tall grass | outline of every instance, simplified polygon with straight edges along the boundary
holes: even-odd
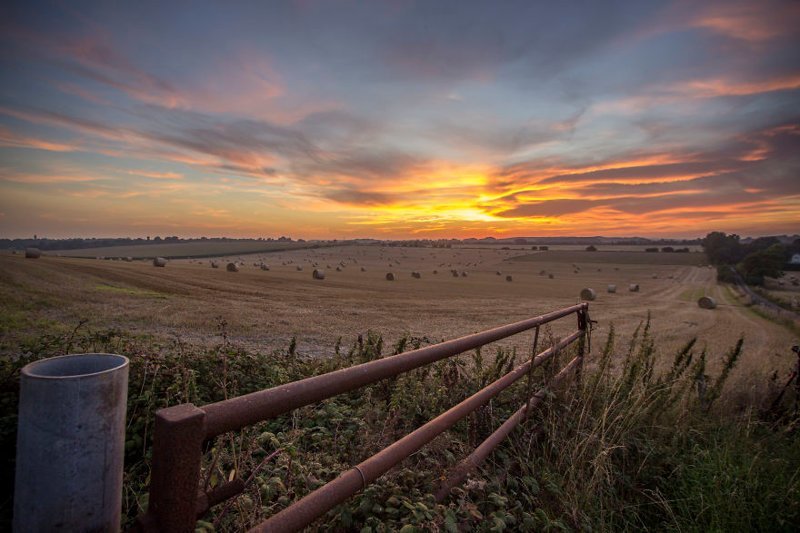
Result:
[[[630,530],[724,531],[733,530],[789,530],[800,521],[800,442],[792,389],[767,414],[756,405],[744,411],[728,409],[726,383],[746,345],[740,338],[725,354],[710,354],[693,338],[665,363],[647,319],[629,340],[618,339],[612,328],[602,347],[588,358],[581,380],[548,390],[547,399],[462,487],[455,488],[446,502],[437,505],[432,495],[444,475],[524,402],[530,390],[539,390],[560,367],[557,363],[545,365],[463,421],[315,524],[315,529],[375,531]],[[483,387],[530,356],[513,349],[469,352],[216,439],[205,452],[201,484],[209,489],[236,475],[248,481],[244,495],[216,507],[197,525],[200,530],[239,531],[258,523]],[[381,336],[371,332],[346,346],[338,341],[334,357],[321,360],[301,357],[293,341],[287,349],[252,353],[230,342],[221,321],[217,345],[203,349],[176,341],[165,343],[116,331],[93,331],[84,323],[71,332],[40,336],[19,347],[25,355],[21,360],[0,362],[0,443],[4,468],[13,471],[18,369],[30,360],[68,352],[109,351],[131,357],[124,495],[125,526],[146,508],[153,414],[160,407],[188,401],[199,405],[382,357],[387,348]],[[388,349],[394,354],[430,343],[429,339],[406,337]],[[6,525],[10,517],[11,475],[7,475],[1,511]],[[720,371],[712,376],[707,368],[718,357]],[[556,341],[546,330],[541,350]],[[572,349],[559,355],[562,364],[575,356]],[[764,394],[765,406],[776,396]]]

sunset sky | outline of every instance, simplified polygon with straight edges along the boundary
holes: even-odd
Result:
[[[0,19],[0,237],[135,236],[153,235],[324,238],[412,238],[586,235],[695,237],[716,230],[756,235],[800,232],[800,1],[574,2],[295,1],[291,2],[64,2],[2,2]]]

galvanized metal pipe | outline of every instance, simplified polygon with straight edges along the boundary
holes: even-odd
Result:
[[[437,417],[422,426],[305,497],[253,528],[250,532],[288,532],[298,530],[309,525],[317,518],[337,505],[343,502],[466,416],[498,394],[526,375],[531,365],[538,366],[558,351],[583,336],[584,331],[578,330],[543,352],[534,359],[526,362]]]
[[[120,531],[126,407],[129,361],[125,356],[110,354],[82,354],[56,357],[29,363],[21,372],[13,526],[14,531]]]
[[[589,304],[581,303],[557,311],[435,345],[403,353],[261,391],[256,392],[200,407],[206,414],[206,437],[209,438],[275,417],[300,407],[344,393],[484,345],[586,309]]]
[[[461,484],[472,471],[476,469],[511,432],[518,424],[526,418],[529,412],[537,407],[543,401],[546,389],[541,389],[536,393],[525,404],[512,415],[496,430],[475,449],[471,454],[455,467],[448,474],[437,491],[435,497],[437,502],[444,501],[452,489]],[[580,367],[582,356],[577,356],[555,376],[551,379],[550,386],[556,384],[566,377],[572,370]]]

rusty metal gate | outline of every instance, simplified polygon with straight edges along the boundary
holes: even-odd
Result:
[[[588,304],[584,302],[553,312],[445,342],[199,407],[189,403],[158,410],[155,422],[148,511],[137,518],[137,527],[145,531],[182,532],[193,531],[196,520],[212,507],[241,493],[246,486],[241,478],[236,478],[208,492],[202,491],[199,484],[204,441],[289,412],[295,409],[342,394],[531,329],[535,330],[530,359],[463,401],[258,525],[252,531],[295,531],[309,525],[320,516],[349,498],[469,414],[577,340],[579,352],[549,383],[557,383],[573,372],[580,376],[589,329]],[[448,475],[436,493],[437,500],[442,501],[452,488],[464,480],[544,397],[544,389],[532,394],[529,389],[525,403]],[[577,330],[559,340],[551,347],[537,354],[540,326],[573,314],[577,316]]]

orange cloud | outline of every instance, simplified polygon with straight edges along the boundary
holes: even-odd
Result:
[[[758,81],[742,82],[726,79],[718,79],[698,80],[677,84],[667,88],[667,91],[678,93],[684,96],[695,98],[709,98],[723,96],[742,96],[787,90],[800,89],[800,74],[791,75]]]
[[[27,148],[57,152],[69,152],[79,150],[76,145],[45,140],[21,135],[17,134],[6,128],[0,126],[0,146],[20,148]]]
[[[178,173],[174,172],[161,172],[142,170],[130,170],[126,173],[133,175],[162,180],[180,180],[184,178],[183,174]]]

